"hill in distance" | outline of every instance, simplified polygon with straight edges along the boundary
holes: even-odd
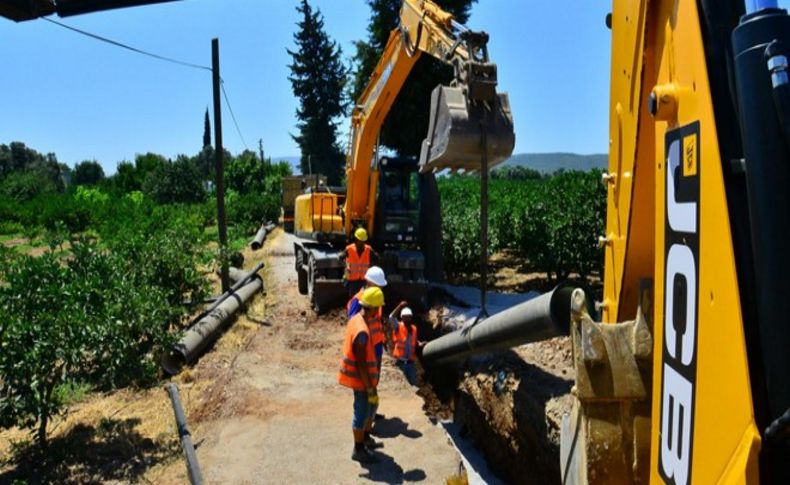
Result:
[[[587,171],[595,169],[605,170],[608,165],[608,154],[594,154],[586,155],[558,152],[556,153],[524,153],[514,155],[498,166],[524,166],[538,171],[545,174],[553,173],[561,169],[568,171]],[[281,161],[288,161],[291,165],[294,173],[300,173],[299,164],[300,156],[271,157],[274,162]]]
[[[587,171],[595,169],[606,169],[608,165],[608,154],[599,154],[583,155],[571,153],[560,153],[526,153],[514,155],[499,166],[524,166],[538,171],[545,174],[556,172],[558,170],[563,169],[567,171]]]

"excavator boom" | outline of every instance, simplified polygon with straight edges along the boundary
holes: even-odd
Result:
[[[351,139],[347,163],[348,190],[344,210],[346,235],[350,235],[352,228],[362,225],[373,232],[378,171],[374,156],[379,133],[389,111],[419,57],[424,53],[452,66],[456,72],[453,86],[437,86],[431,100],[428,136],[423,144],[420,164],[423,171],[450,169],[478,170],[483,153],[481,123],[486,127],[486,154],[490,168],[510,156],[516,142],[507,94],[497,94],[496,65],[489,61],[487,47],[488,36],[484,33],[470,31],[456,22],[451,15],[429,0],[404,0],[400,13],[400,25],[392,31],[381,58],[352,113]]]

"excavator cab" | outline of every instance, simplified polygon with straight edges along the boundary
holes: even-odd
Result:
[[[383,157],[380,162],[380,172],[378,192],[377,213],[375,231],[375,240],[385,245],[395,244],[400,245],[416,242],[419,223],[420,196],[419,191],[417,165],[414,158],[395,158]]]

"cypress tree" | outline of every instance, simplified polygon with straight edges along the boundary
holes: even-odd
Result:
[[[395,150],[402,156],[415,156],[419,154],[421,144],[427,133],[431,92],[437,84],[447,84],[452,80],[453,74],[452,68],[425,54],[418,61],[395,101],[382,128],[380,139],[381,144]],[[400,8],[402,0],[366,0],[372,12],[367,29],[369,38],[355,42],[356,53],[353,59],[353,69],[350,97],[355,102],[363,91],[384,50],[391,31],[398,25]],[[458,22],[465,23],[468,19],[472,4],[477,0],[434,0],[440,7],[454,15]]]
[[[337,141],[337,121],[346,111],[347,103],[344,94],[347,72],[341,61],[342,49],[325,33],[323,17],[319,10],[313,10],[307,0],[302,0],[296,10],[302,15],[297,31],[294,35],[295,50],[287,50],[294,61],[289,65],[292,74],[289,76],[294,94],[300,101],[296,112],[298,121],[297,126],[299,133],[292,136],[301,149],[300,165],[303,173],[311,172],[326,175],[330,184],[339,184],[343,171],[345,157]]]
[[[211,146],[211,127],[208,108],[206,108],[204,122],[203,145],[204,149]]]

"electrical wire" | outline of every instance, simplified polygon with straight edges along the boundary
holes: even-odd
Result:
[[[212,72],[212,68],[207,66],[200,65],[172,58],[147,51],[95,34],[86,31],[52,19],[47,17],[42,17],[43,20],[59,26],[66,29],[99,41],[146,56],[159,60],[190,68]],[[227,106],[238,135],[246,150],[250,150],[242,134],[227,94],[224,79],[220,78],[220,86]]]
[[[43,20],[88,37],[125,49],[160,60],[191,68],[212,71],[210,67],[191,63],[164,56],[133,47],[96,34],[91,33],[46,17],[42,17]]]
[[[222,92],[223,96],[225,100],[233,122],[240,139],[246,150],[250,150],[246,143],[240,129],[226,92],[225,88],[225,84],[224,80],[220,77],[220,85]]]

